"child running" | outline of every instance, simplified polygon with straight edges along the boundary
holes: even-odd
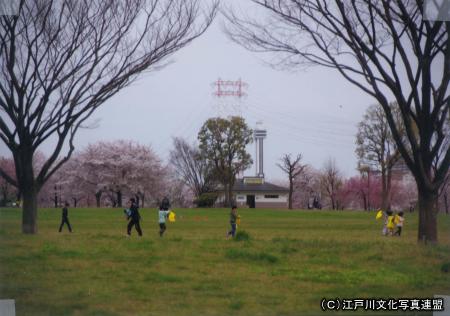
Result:
[[[137,206],[134,198],[131,198],[128,203],[129,207],[125,212],[126,215],[129,222],[127,226],[127,236],[129,237],[131,234],[131,230],[134,225],[136,229],[140,237],[141,235],[142,237],[142,231],[140,225],[141,216],[140,215],[138,210],[138,206]]]
[[[230,214],[230,220],[231,230],[227,233],[227,237],[228,239],[230,235],[233,237],[235,237],[236,231],[236,224],[238,217],[237,210],[237,206],[233,205]]]
[[[400,236],[401,236],[401,233],[404,222],[404,212],[402,211],[397,214],[399,215],[396,215],[395,222],[397,230],[396,229],[395,235]]]
[[[159,234],[161,238],[166,230],[166,220],[170,211],[169,212],[170,204],[169,199],[166,197],[164,197],[160,205],[158,214],[159,218],[159,229],[160,227]]]
[[[390,210],[389,210],[385,213],[387,213],[387,222],[386,226],[387,230],[386,235],[391,236],[393,236],[394,232],[395,225],[394,220],[395,217],[394,216],[393,212]]]

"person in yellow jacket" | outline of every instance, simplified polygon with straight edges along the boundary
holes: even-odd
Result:
[[[387,222],[386,226],[387,230],[387,234],[385,235],[392,236],[393,236],[395,227],[395,217],[392,211],[390,210],[389,210],[385,213],[387,213]]]
[[[382,218],[383,216],[383,212],[380,208],[380,211],[379,209],[376,215],[376,220],[378,220]]]
[[[174,211],[172,210],[170,210],[168,216],[169,222],[175,222],[176,220],[176,215]]]

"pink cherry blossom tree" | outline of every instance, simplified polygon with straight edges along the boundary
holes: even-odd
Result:
[[[302,174],[294,179],[294,189],[292,199],[293,207],[296,208],[306,209],[309,208],[314,208],[314,200],[320,203],[321,196],[320,177],[320,172],[308,164]]]
[[[0,176],[0,205],[4,205],[10,201],[15,201],[19,199],[19,193],[17,189],[8,181],[4,177]],[[12,158],[0,157],[0,167],[7,175],[13,179],[15,179],[15,170],[14,161]]]
[[[345,180],[343,187],[343,191],[346,192],[346,198],[348,206],[353,209],[361,209],[368,210],[370,209],[379,208],[381,203],[381,190],[380,177],[373,175],[369,178],[364,176],[358,175]]]
[[[92,144],[73,158],[76,163],[77,168],[68,168],[66,184],[67,187],[79,187],[89,191],[88,195],[94,195],[98,207],[101,207],[101,202],[107,200],[113,206],[121,207],[124,195],[136,198],[140,203],[142,207],[146,200],[156,199],[162,192],[166,175],[166,170],[162,165],[161,161],[149,146],[144,146],[131,141],[121,140],[109,142],[100,142]]]

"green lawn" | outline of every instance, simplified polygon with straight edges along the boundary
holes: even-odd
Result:
[[[126,224],[121,209],[70,209],[69,217],[75,233],[69,234],[65,226],[63,233],[58,233],[61,211],[53,209],[39,209],[39,234],[32,236],[21,234],[21,211],[17,209],[0,209],[0,299],[11,298],[16,300],[17,315],[288,315],[321,315],[320,300],[324,297],[334,298],[379,297],[430,297],[434,294],[450,294],[450,273],[441,272],[442,265],[450,262],[450,216],[439,215],[439,246],[417,245],[417,214],[407,214],[402,238],[381,236],[381,223],[374,219],[375,213],[360,212],[239,210],[243,220],[239,228],[249,233],[250,241],[225,240],[229,214],[227,209],[204,210],[194,209],[176,210],[177,222],[169,224],[165,237],[159,238],[156,210],[142,209],[144,237],[139,238],[134,230],[131,238],[124,237]]]

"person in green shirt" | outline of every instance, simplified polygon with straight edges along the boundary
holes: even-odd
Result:
[[[233,237],[235,237],[236,231],[236,222],[238,218],[237,210],[237,206],[233,205],[230,214],[230,219],[231,229],[227,234],[227,239],[230,235]]]

